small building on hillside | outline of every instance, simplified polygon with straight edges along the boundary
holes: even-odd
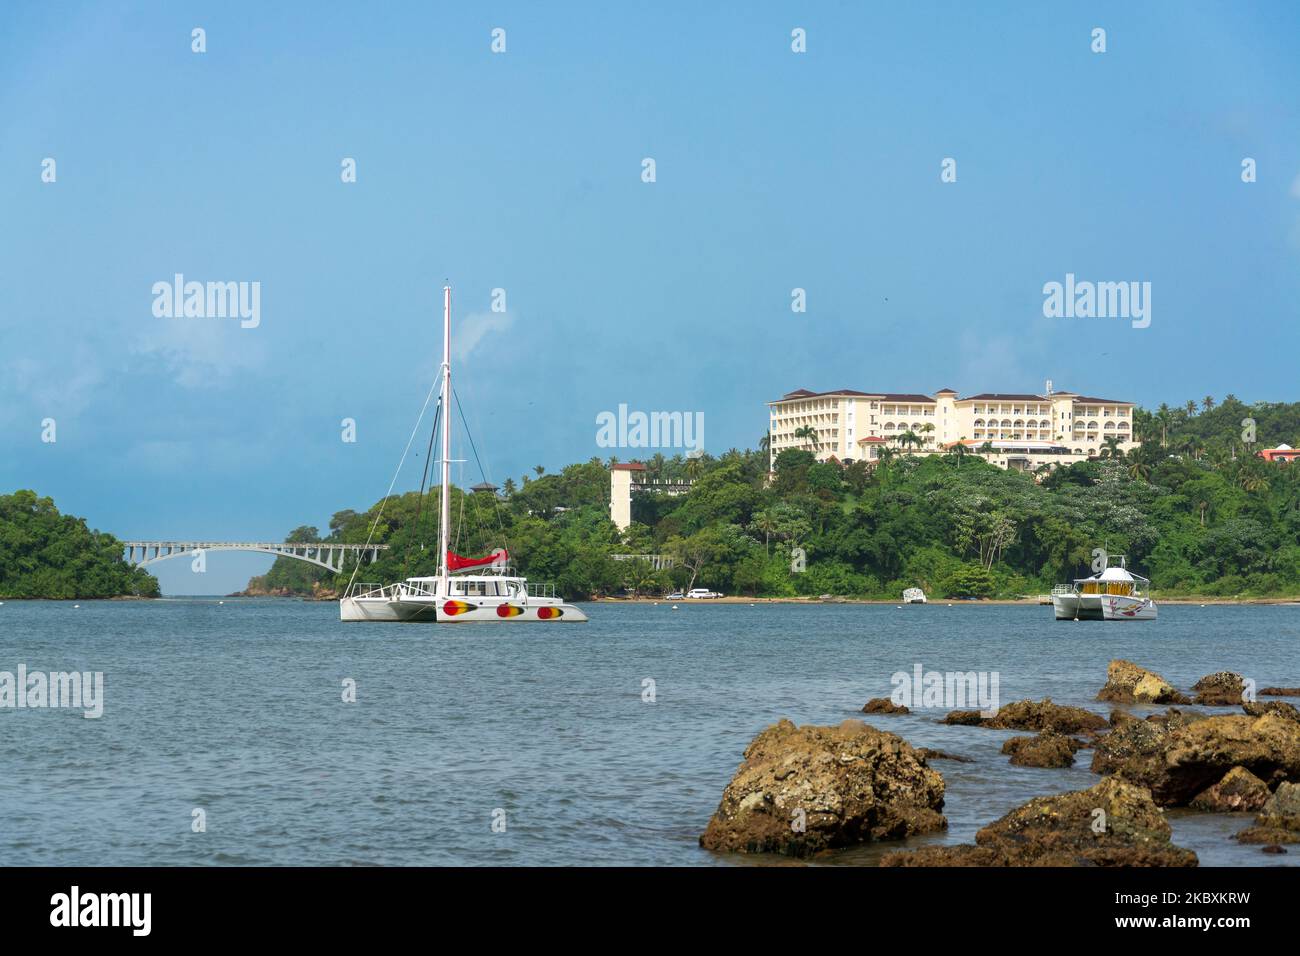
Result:
[[[1300,450],[1294,449],[1288,445],[1283,443],[1275,448],[1260,450],[1257,455],[1267,461],[1272,462],[1280,462],[1284,463],[1293,461],[1300,457]]]

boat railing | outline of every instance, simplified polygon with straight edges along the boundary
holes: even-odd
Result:
[[[399,589],[403,595],[423,597],[437,597],[436,593],[419,584],[413,584],[409,580],[398,585],[392,585],[395,592]]]
[[[1051,593],[1054,595],[1069,595],[1075,593],[1075,590],[1073,586],[1068,584],[1057,584],[1052,589]]]
[[[556,592],[555,585],[550,583],[539,583],[526,583],[527,593],[528,597],[539,597],[552,598],[556,597]]]
[[[366,597],[381,598],[390,597],[391,585],[383,585],[376,582],[354,582],[348,589],[344,596],[346,598]]]

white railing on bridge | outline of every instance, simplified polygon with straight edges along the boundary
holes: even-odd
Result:
[[[318,542],[233,542],[183,540],[179,541],[122,541],[126,560],[132,565],[143,566],[167,559],[197,552],[232,550],[260,552],[306,561],[340,574],[351,555],[354,565],[366,558],[371,562],[378,560],[379,552],[389,550],[389,545]]]

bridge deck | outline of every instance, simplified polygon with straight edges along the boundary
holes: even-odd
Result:
[[[191,553],[224,550],[238,550],[265,553],[302,560],[341,573],[349,554],[357,564],[368,554],[370,562],[378,560],[379,552],[389,550],[389,546],[381,544],[357,544],[330,542],[235,542],[184,540],[167,540],[147,541],[135,540],[122,542],[126,560],[132,565],[141,566]]]

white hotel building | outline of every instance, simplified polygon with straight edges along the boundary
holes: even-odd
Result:
[[[1001,467],[1031,471],[1044,464],[1059,465],[1096,457],[1110,437],[1116,438],[1118,450],[1125,452],[1138,446],[1133,429],[1134,403],[1078,395],[1067,391],[1054,391],[1049,380],[1043,395],[983,393],[962,398],[952,389],[942,389],[932,395],[865,392],[845,389],[827,392],[796,390],[769,404],[770,460],[788,447],[812,451],[820,462],[834,458],[842,462],[878,460],[881,447],[922,455],[945,453],[957,442]],[[910,432],[921,443],[910,445],[898,440]],[[811,427],[817,438],[797,433]]]

